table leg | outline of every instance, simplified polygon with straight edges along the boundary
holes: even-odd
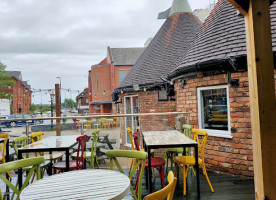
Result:
[[[66,169],[65,170],[66,172],[69,171],[69,149],[67,149],[66,152],[66,162],[65,160],[66,164]]]
[[[112,151],[113,148],[108,138],[108,136],[106,136],[104,137],[107,144]]]
[[[147,151],[148,153],[148,169],[147,167],[148,173],[148,178],[149,188],[149,192],[152,193],[152,178],[151,163],[151,158],[150,149],[149,147]]]
[[[197,198],[200,199],[200,183],[199,174],[199,170],[198,155],[198,147],[196,144],[195,149],[195,154],[196,166],[195,164],[196,170],[197,185]]]
[[[148,170],[147,169],[145,170],[146,176],[146,188],[148,191],[148,183],[149,185],[148,180],[149,173],[148,175]],[[147,151],[147,145],[146,147],[145,143],[143,138],[143,146],[146,153]]]
[[[22,168],[19,168],[18,171],[18,181],[19,191],[21,189],[22,185]],[[18,152],[18,160],[22,159],[22,153],[19,149]]]

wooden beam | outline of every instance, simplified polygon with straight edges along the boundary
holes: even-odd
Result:
[[[56,108],[56,117],[60,117],[61,115],[61,103],[60,99],[61,101],[60,96],[60,86],[59,84],[55,84],[55,92]],[[61,122],[60,124],[61,120],[60,119],[56,119],[56,136],[61,136]]]
[[[248,12],[249,8],[249,1],[251,0],[227,0],[244,16],[246,16]],[[270,0],[269,1],[270,5],[273,4],[274,1],[276,1],[276,0]]]
[[[251,111],[251,120],[253,144],[254,166],[255,190],[255,199],[275,199],[276,195],[276,191],[275,187],[276,179],[276,117],[275,87],[274,82],[274,68],[272,46],[271,28],[270,19],[270,0],[250,0],[248,13],[245,17],[246,24],[247,46],[248,72],[249,80]]]
[[[240,1],[236,0],[228,0],[243,16],[246,16],[248,11],[249,1],[249,0]]]

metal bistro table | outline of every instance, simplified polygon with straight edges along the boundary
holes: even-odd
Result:
[[[150,155],[151,149],[166,148],[183,147],[184,150],[187,147],[191,147],[195,148],[195,158],[196,162],[195,169],[196,167],[197,187],[197,193],[198,199],[200,196],[200,188],[199,175],[198,154],[198,143],[193,140],[182,133],[178,131],[174,130],[171,130],[167,131],[154,131],[142,132],[143,136],[143,142],[145,150],[148,152],[148,167],[146,171],[146,177],[147,175],[146,184],[149,185],[149,190],[151,194],[152,192],[152,173],[150,169],[151,169],[151,153]]]
[[[80,170],[67,172],[47,177],[35,182],[27,187],[21,192],[20,197],[21,200],[40,200],[45,199],[66,200],[71,199],[69,200],[83,199],[81,200],[90,199],[105,200],[107,199],[120,200],[127,195],[130,187],[130,182],[129,178],[125,175],[119,172],[107,170],[93,170]]]
[[[75,139],[81,135],[71,135],[69,136],[50,136],[46,138],[31,144],[30,144],[18,149],[18,158],[22,160],[22,155],[23,153],[40,152],[47,152],[51,153],[54,151],[65,151],[66,155],[66,170],[64,171],[69,171],[69,150],[78,143]],[[19,169],[18,179],[19,181],[19,188],[23,187],[22,186],[22,169]]]

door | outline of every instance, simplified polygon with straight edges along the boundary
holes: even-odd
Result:
[[[134,114],[139,112],[139,107],[138,96],[136,95],[134,96],[125,96],[125,114]],[[131,144],[130,139],[127,132],[127,128],[130,127],[134,133],[139,125],[139,119],[138,117],[134,117],[130,116],[132,117],[125,117],[125,129],[126,139],[125,143],[128,145],[130,145]]]

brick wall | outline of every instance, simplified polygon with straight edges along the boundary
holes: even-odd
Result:
[[[156,90],[154,91],[147,91],[132,93],[128,93],[120,94],[119,97],[122,101],[120,105],[120,113],[124,115],[124,96],[133,95],[138,95],[139,107],[139,113],[152,113],[171,112],[176,111],[176,101],[158,101],[158,91]],[[170,115],[166,116],[151,116],[139,117],[140,127],[140,131],[163,130],[170,130],[175,129],[174,124],[175,126],[175,122],[174,115]],[[125,134],[125,123],[124,118],[120,118],[121,130],[121,138],[123,143],[121,145],[122,148],[125,148],[125,144],[124,141],[126,141]]]
[[[232,79],[239,79],[240,83],[239,87],[233,87],[228,83],[227,74],[216,74],[216,72],[200,74],[190,77],[187,79],[187,83],[182,89],[181,80],[176,80],[175,86],[177,101],[177,111],[192,112],[190,119],[190,122],[193,128],[198,128],[197,90],[197,87],[201,87],[219,85],[229,85],[230,118],[230,122],[232,139],[221,138],[209,136],[208,139],[205,152],[206,156],[205,160],[209,169],[238,175],[249,176],[253,176],[253,153],[251,129],[249,93],[248,78],[248,73],[243,71],[231,74]],[[276,74],[275,76],[275,84],[276,82]]]
[[[13,94],[12,103],[11,101],[12,107],[12,111],[11,109],[12,114],[17,114],[19,113],[26,114],[30,113],[30,107],[32,99],[32,93],[30,89],[25,86],[22,82],[14,78],[13,77],[14,84],[15,85],[10,88],[12,89],[7,89],[6,91]]]

